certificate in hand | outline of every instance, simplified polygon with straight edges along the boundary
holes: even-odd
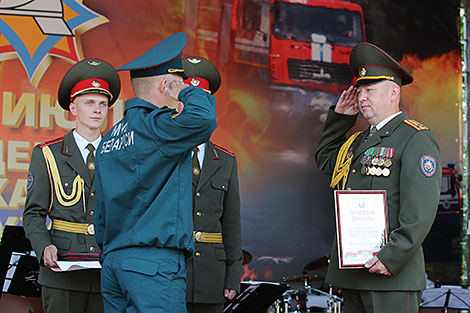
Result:
[[[388,225],[386,199],[386,191],[364,190],[356,190],[352,191],[336,190],[334,195],[335,199],[336,227],[337,231],[339,264],[340,269],[363,268],[365,263],[379,252],[388,241]]]

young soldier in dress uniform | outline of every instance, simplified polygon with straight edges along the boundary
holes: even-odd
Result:
[[[36,146],[33,151],[28,176],[27,194],[23,219],[25,232],[40,260],[39,282],[43,287],[43,304],[45,313],[90,313],[103,312],[103,305],[100,290],[100,271],[96,269],[67,272],[55,272],[50,269],[57,267],[56,260],[97,260],[100,252],[94,238],[94,228],[93,219],[96,194],[93,181],[94,169],[94,152],[101,139],[100,130],[106,119],[108,108],[116,101],[120,91],[120,81],[115,69],[104,61],[97,59],[88,59],[78,63],[67,72],[60,85],[58,95],[58,102],[63,109],[71,112],[76,117],[76,128],[64,136]],[[51,219],[51,230],[46,229],[46,216]]]
[[[96,239],[102,250],[102,289],[105,312],[181,313],[186,312],[185,298],[186,284],[185,259],[194,253],[191,195],[191,149],[209,139],[216,126],[215,98],[200,89],[183,83],[184,72],[182,67],[181,54],[186,42],[186,34],[178,33],[167,38],[136,59],[123,66],[117,70],[130,70],[131,81],[136,97],[125,102],[125,116],[105,136],[97,152],[96,188],[98,193],[104,195],[97,200],[96,217]]]
[[[349,313],[363,312],[370,313],[418,313],[421,292],[425,287],[424,259],[421,245],[432,225],[439,202],[441,177],[441,162],[439,145],[432,131],[420,123],[408,118],[407,114],[400,111],[399,106],[401,87],[412,82],[413,78],[402,66],[389,55],[376,46],[364,42],[354,48],[350,56],[350,66],[357,79],[356,85],[343,92],[335,107],[330,108],[316,154],[316,160],[319,167],[323,172],[332,176],[331,188],[351,190],[386,190],[389,230],[389,241],[376,256],[367,262],[364,269],[338,269],[338,252],[336,239],[331,254],[331,262],[328,269],[327,282],[344,290],[345,310]],[[355,124],[359,110],[370,124],[370,129],[355,134],[346,141],[346,134]]]
[[[225,298],[231,300],[239,292],[242,269],[240,202],[236,156],[233,153],[209,141],[200,145],[193,150],[193,213],[195,253],[186,263],[187,273],[187,287],[186,300],[189,313],[223,313]],[[207,60],[199,57],[183,58],[183,66],[185,73],[188,77],[184,82],[190,85],[198,87],[213,95],[218,89],[220,85],[220,75],[216,67]]]

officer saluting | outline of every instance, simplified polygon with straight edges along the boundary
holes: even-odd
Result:
[[[240,202],[237,167],[237,160],[233,153],[209,141],[198,146],[193,153],[193,209],[195,254],[186,262],[187,272],[187,289],[186,300],[189,313],[222,313],[224,306],[225,298],[232,299],[240,289],[240,283],[242,271],[241,229],[240,214]],[[199,57],[190,57],[183,60],[183,68],[187,76],[186,83],[203,89],[213,95],[219,88],[221,80],[219,72],[215,66],[207,60]]]
[[[116,101],[120,91],[120,80],[112,66],[100,59],[87,59],[78,63],[67,72],[60,85],[58,95],[58,102],[63,109],[71,112],[76,117],[76,128],[64,136],[36,146],[33,151],[28,176],[27,194],[23,219],[25,232],[40,260],[39,282],[43,289],[43,303],[44,311],[66,313],[103,312],[103,305],[100,290],[100,271],[95,269],[67,272],[55,272],[50,269],[57,267],[56,260],[97,260],[100,252],[94,238],[94,228],[93,219],[96,194],[93,181],[94,169],[94,152],[101,139],[100,130],[106,119],[108,108]],[[51,219],[51,230],[46,229],[46,216]]]
[[[105,135],[97,153],[96,189],[100,195],[96,210],[96,240],[102,248],[102,284],[105,312],[186,312],[185,297],[186,282],[185,257],[191,256],[194,250],[191,208],[191,149],[208,140],[216,127],[215,98],[200,89],[183,83],[184,73],[181,60],[181,54],[186,42],[186,34],[177,33],[164,40],[136,59],[123,66],[117,70],[130,70],[131,81],[136,97],[125,102],[124,117]]]
[[[316,154],[317,164],[321,171],[332,176],[331,188],[352,190],[386,190],[389,228],[389,242],[378,252],[376,256],[367,262],[364,269],[352,269],[342,270],[338,269],[338,251],[336,239],[332,249],[331,258],[326,281],[336,287],[342,288],[345,301],[345,310],[349,313],[383,313],[418,312],[420,300],[420,291],[425,288],[424,261],[421,245],[432,225],[439,202],[441,177],[441,162],[439,145],[432,131],[420,123],[410,119],[399,107],[401,87],[414,81],[412,75],[387,53],[372,44],[362,43],[353,48],[350,58],[350,66],[357,79],[356,85],[343,92],[335,107],[330,108]],[[358,132],[346,140],[346,134],[355,124],[359,110],[371,126],[364,132]]]

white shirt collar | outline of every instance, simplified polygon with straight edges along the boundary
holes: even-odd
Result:
[[[395,117],[402,113],[402,110],[391,115],[380,122],[375,126],[377,130],[379,130],[383,127],[391,120]],[[371,127],[372,129],[372,124]]]
[[[201,143],[203,144],[198,145],[198,155],[197,155],[200,166],[201,171],[202,170],[204,158],[205,156],[205,151],[206,143]],[[191,157],[192,157],[194,153],[192,150],[191,153]]]
[[[73,135],[76,143],[82,155],[82,157],[85,163],[86,163],[86,159],[89,153],[89,150],[85,147],[90,143],[95,147],[95,153],[96,155],[96,150],[102,138],[101,134],[95,141],[91,142],[90,142],[81,136],[74,128],[73,132]]]

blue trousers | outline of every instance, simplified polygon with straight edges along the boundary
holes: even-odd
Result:
[[[186,285],[186,277],[184,253],[178,250],[172,249],[149,247],[134,247],[110,252],[105,257],[102,265],[101,278],[101,286],[105,313],[186,313],[186,303],[185,299]]]

